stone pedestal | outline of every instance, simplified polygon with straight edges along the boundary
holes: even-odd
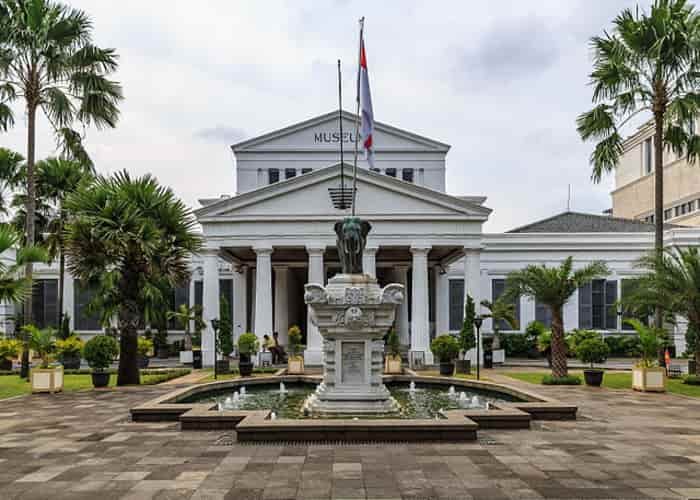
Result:
[[[305,301],[310,307],[312,321],[317,327],[323,339],[323,355],[324,369],[323,382],[315,393],[305,402],[305,410],[314,415],[374,415],[398,412],[398,405],[382,382],[384,346],[382,338],[394,322],[396,307],[404,300],[403,285],[391,284],[383,288],[379,287],[375,278],[366,274],[340,274],[330,279],[326,287],[316,284],[306,284]]]

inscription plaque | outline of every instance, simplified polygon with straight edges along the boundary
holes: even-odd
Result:
[[[365,346],[364,342],[342,342],[341,354],[342,352],[341,361],[342,363],[341,368],[342,384],[365,384],[365,379],[364,375],[365,367]]]

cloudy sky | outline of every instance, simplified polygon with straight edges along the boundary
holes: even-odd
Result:
[[[194,208],[198,198],[235,192],[234,161],[227,145],[332,110],[336,105],[336,59],[343,59],[346,89],[353,86],[358,17],[367,16],[366,39],[376,119],[451,144],[447,169],[448,193],[488,196],[487,205],[495,210],[485,230],[502,231],[564,210],[569,183],[573,186],[572,209],[597,213],[610,206],[611,177],[599,185],[590,184],[588,158],[592,146],[582,143],[575,132],[575,116],[590,107],[588,38],[603,31],[620,9],[635,2],[619,0],[525,0],[490,2],[329,1],[318,2],[139,0],[76,0],[69,3],[86,11],[94,18],[96,42],[117,49],[121,67],[116,77],[124,86],[125,99],[118,129],[107,131],[88,130],[87,145],[100,172],[113,172],[125,168],[134,173],[152,172]],[[25,120],[19,119],[15,130],[0,137],[0,144],[25,152]],[[51,154],[55,144],[45,123],[38,135],[39,156]],[[345,107],[352,110],[353,96],[346,92]]]

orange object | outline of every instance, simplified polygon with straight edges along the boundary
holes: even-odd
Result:
[[[664,359],[667,369],[670,367],[671,360],[669,350],[667,349],[665,350]]]

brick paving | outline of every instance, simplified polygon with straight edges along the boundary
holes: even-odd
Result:
[[[128,422],[128,409],[173,389],[172,385],[104,391],[30,396],[0,402],[0,499],[181,499],[450,498],[460,499],[569,498],[700,498],[700,400],[670,395],[653,395],[580,387],[541,387],[537,391],[580,406],[580,420],[563,422],[535,422],[529,431],[481,431],[479,442],[458,444],[250,445],[236,444],[234,433],[181,431],[176,423],[139,424]],[[534,386],[511,381],[512,385]]]

